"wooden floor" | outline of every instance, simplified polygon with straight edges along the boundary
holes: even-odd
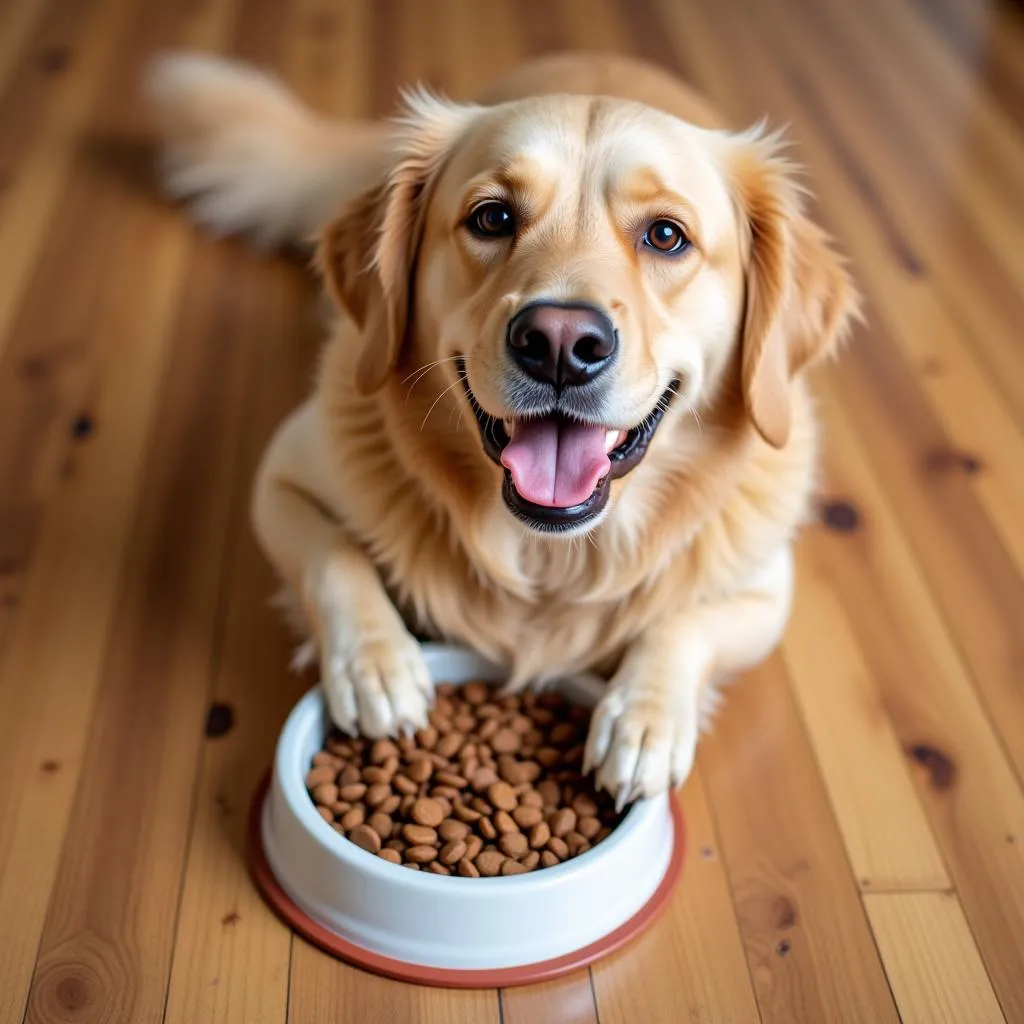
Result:
[[[674,1024],[680,1022],[1020,1024],[1024,1019],[1024,10],[984,0],[619,0],[0,0],[0,1022],[310,1024]],[[741,126],[766,113],[791,125],[826,223],[840,238],[869,297],[869,323],[819,384],[829,441],[821,520],[802,540],[796,614],[779,654],[737,687],[682,796],[692,843],[685,876],[664,918],[625,953],[555,985],[513,991],[444,992],[389,983],[330,960],[283,928],[256,897],[242,864],[244,810],[285,715],[306,684],[285,674],[290,640],[266,603],[273,583],[245,522],[254,464],[275,423],[306,390],[319,337],[302,268],[201,237],[153,195],[138,72],[152,52],[174,44],[232,53],[276,67],[314,104],[342,114],[387,113],[397,83],[419,78],[461,95],[528,54],[565,46],[632,51],[683,72]]]

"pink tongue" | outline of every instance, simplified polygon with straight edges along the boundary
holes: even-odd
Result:
[[[600,480],[610,470],[610,461],[605,451],[606,430],[602,427],[569,422],[547,417],[542,419],[517,423],[514,435],[502,452],[501,462],[510,472],[517,491],[526,500],[538,505],[565,508],[580,504],[590,497]]]

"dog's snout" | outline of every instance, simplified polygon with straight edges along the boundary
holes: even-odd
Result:
[[[528,374],[538,380],[558,386],[583,384],[593,379],[613,364],[618,346],[617,332],[609,317],[598,309],[585,305],[563,305],[552,303],[535,303],[522,308],[509,322],[507,342],[511,357]]]

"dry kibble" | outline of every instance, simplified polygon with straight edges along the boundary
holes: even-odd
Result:
[[[493,751],[499,754],[510,754],[518,751],[521,745],[522,741],[520,734],[509,728],[502,728],[495,732],[490,742]]]
[[[375,783],[368,788],[365,797],[366,804],[372,808],[376,808],[386,800],[391,794],[390,787],[385,783]]]
[[[438,839],[438,835],[434,828],[416,824],[407,824],[402,827],[402,836],[409,843],[413,845],[425,845],[436,844]]]
[[[328,783],[334,783],[337,773],[334,767],[327,765],[322,765],[312,768],[305,778],[307,788],[311,790],[320,785]]]
[[[369,825],[361,824],[351,830],[348,834],[348,839],[368,852],[375,853],[381,851],[381,837]]]
[[[405,854],[406,860],[413,863],[426,863],[435,859],[438,855],[438,851],[434,845],[414,845],[406,849]]]
[[[546,822],[541,821],[531,828],[529,835],[529,844],[531,848],[540,849],[547,845],[551,837],[550,828]]]
[[[349,738],[333,731],[310,760],[306,786],[320,816],[340,835],[391,863],[444,876],[497,877],[550,867],[583,854],[606,838],[621,819],[608,795],[596,791],[591,780],[582,776],[583,739],[589,726],[590,711],[570,704],[556,692],[496,695],[484,682],[462,685],[438,684],[428,726],[398,740]]]
[[[390,837],[393,827],[393,823],[391,817],[387,814],[378,811],[370,815],[367,819],[366,824],[376,832],[382,839],[386,839]]]
[[[327,782],[315,786],[312,791],[312,795],[314,800],[317,804],[329,806],[334,804],[338,801],[339,793],[338,787],[332,782]]]
[[[397,757],[399,753],[399,749],[393,741],[386,739],[379,739],[373,745],[370,756],[370,761],[375,765],[380,765],[392,757]]]
[[[467,848],[465,842],[457,840],[445,844],[440,851],[440,860],[446,865],[451,865],[457,863],[465,857]]]
[[[434,827],[440,824],[446,816],[444,807],[438,800],[429,798],[421,798],[414,803],[411,814],[413,819],[417,824]],[[571,824],[575,824],[575,816]]]
[[[512,817],[517,825],[521,828],[530,828],[539,823],[543,818],[543,814],[539,807],[524,805],[516,808],[512,813]]]
[[[516,832],[502,835],[498,844],[500,850],[508,856],[516,858],[522,857],[528,852],[529,846],[527,837],[521,833]]]
[[[576,822],[576,814],[571,808],[563,807],[552,816],[549,822],[552,834],[557,837],[563,837],[575,828]]]
[[[365,817],[365,809],[361,806],[357,806],[352,808],[343,815],[340,821],[343,828],[347,829],[353,829],[363,824]]]
[[[561,860],[567,859],[569,852],[567,845],[564,840],[556,836],[551,836],[546,845],[551,852]]]
[[[511,787],[507,782],[500,781],[492,784],[488,789],[487,793],[489,802],[496,808],[501,810],[510,811],[516,807],[518,803],[517,797]]]
[[[503,863],[507,858],[497,850],[481,852],[475,859],[475,865],[480,874],[485,877],[492,877],[497,875],[500,871]]]
[[[440,825],[437,830],[440,837],[444,842],[450,842],[464,839],[468,835],[470,830],[468,825],[463,822],[450,819],[445,819]]]

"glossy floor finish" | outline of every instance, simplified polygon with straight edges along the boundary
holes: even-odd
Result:
[[[0,1022],[359,1024],[614,1024],[1024,1021],[1024,305],[1024,14],[1018,4],[962,0],[537,0],[0,0]],[[290,639],[266,604],[273,583],[245,522],[253,465],[277,420],[306,390],[320,334],[301,266],[202,238],[153,195],[137,75],[150,53],[173,44],[228,52],[274,66],[323,110],[386,113],[398,82],[419,78],[461,94],[528,54],[565,46],[632,51],[684,72],[739,126],[763,115],[791,124],[824,221],[840,238],[869,297],[868,324],[818,386],[829,439],[821,518],[800,544],[796,614],[779,654],[735,688],[683,794],[692,844],[686,874],[666,914],[642,940],[610,960],[551,986],[502,992],[426,990],[369,977],[292,938],[257,898],[241,861],[246,804],[302,683],[285,675]]]

